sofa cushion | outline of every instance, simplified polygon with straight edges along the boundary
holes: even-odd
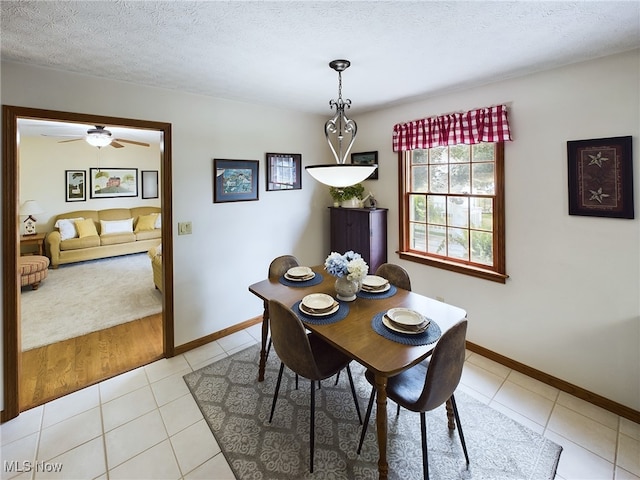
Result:
[[[101,235],[109,234],[122,233],[133,233],[133,218],[127,218],[129,219],[110,221],[100,220],[101,230]],[[131,241],[135,241],[135,237],[134,239]]]
[[[74,250],[92,247],[96,247],[100,246],[101,241],[99,236],[95,235],[81,238],[74,238],[62,241],[61,240],[60,247],[60,251],[70,250]]]
[[[91,219],[85,219],[81,220],[75,220],[75,226],[77,230],[79,238],[82,238],[90,236],[96,236],[98,235],[94,221]]]
[[[65,219],[61,219],[57,220],[54,226],[59,230],[61,236],[61,240],[65,240],[79,237],[78,236],[78,232],[75,223],[76,220],[83,220],[83,217],[77,217],[79,218]]]
[[[100,245],[111,245],[118,244],[135,242],[136,238],[135,234],[131,232],[124,233],[101,234],[100,239]]]
[[[154,229],[150,231],[144,231],[135,233],[135,236],[137,241],[144,240],[148,240],[157,238],[161,238],[161,230],[159,229]]]
[[[155,226],[155,222],[158,214],[150,214],[148,215],[142,215],[138,217],[135,228],[134,232],[136,233],[144,231],[149,231],[154,230]]]

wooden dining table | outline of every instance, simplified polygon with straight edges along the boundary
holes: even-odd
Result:
[[[396,287],[396,293],[385,298],[360,298],[348,303],[349,311],[345,318],[334,323],[323,325],[305,322],[307,328],[375,374],[375,381],[377,409],[376,420],[379,455],[378,466],[379,478],[386,479],[388,475],[387,450],[387,398],[386,391],[387,379],[420,362],[430,355],[437,342],[426,345],[412,346],[404,344],[385,338],[372,328],[372,320],[375,316],[392,308],[405,307],[419,312],[437,324],[442,333],[467,316],[465,310],[430,298],[423,295]],[[249,286],[249,291],[264,301],[260,363],[258,370],[258,381],[264,380],[269,323],[268,300],[277,300],[290,307],[308,295],[314,293],[324,293],[335,297],[335,279],[325,271],[323,265],[311,267],[315,273],[322,276],[322,281],[314,285],[306,286],[301,285],[291,286],[283,284],[279,278],[269,278]]]

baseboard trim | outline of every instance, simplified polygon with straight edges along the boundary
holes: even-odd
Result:
[[[466,344],[468,350],[478,354],[549,385],[559,389],[625,418],[640,424],[640,412],[565,381],[516,361],[471,342],[467,341]]]
[[[261,323],[263,319],[262,316],[258,316],[243,322],[213,333],[186,343],[175,347],[174,352],[175,355],[179,355],[191,350],[207,344],[211,342],[245,329],[256,324]]]

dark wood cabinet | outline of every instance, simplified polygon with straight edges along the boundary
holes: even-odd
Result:
[[[373,275],[378,267],[387,261],[387,209],[381,208],[373,209],[330,207],[330,250],[341,253],[351,250],[360,253],[369,266],[369,273]]]

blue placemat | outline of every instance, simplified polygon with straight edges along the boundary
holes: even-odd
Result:
[[[397,289],[394,285],[390,285],[389,290],[379,293],[374,293],[361,290],[357,293],[357,297],[365,299],[382,299],[391,297],[397,293]]]
[[[372,327],[376,333],[390,340],[407,345],[416,346],[427,345],[433,343],[439,339],[441,335],[441,329],[437,323],[430,319],[430,324],[426,331],[420,334],[404,334],[393,331],[389,329],[383,324],[382,319],[386,311],[376,314],[372,320]]]
[[[279,282],[284,285],[292,287],[303,287],[314,286],[322,283],[323,279],[322,274],[316,272],[315,277],[309,280],[305,281],[292,281],[287,279],[283,276],[280,277]]]
[[[345,319],[349,312],[349,308],[348,303],[339,301],[339,310],[328,316],[318,317],[309,315],[301,311],[299,307],[301,301],[297,301],[292,307],[293,310],[303,322],[318,325],[327,325]]]

